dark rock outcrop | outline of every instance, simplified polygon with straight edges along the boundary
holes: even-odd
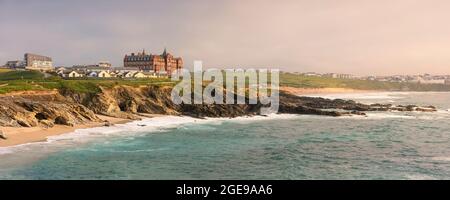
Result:
[[[112,89],[104,89],[98,94],[88,94],[64,91],[43,94],[39,92],[32,95],[0,96],[0,126],[32,127],[36,126],[51,127],[57,124],[71,126],[93,121],[102,122],[95,114],[128,119],[138,119],[144,114],[186,115],[200,118],[209,117],[235,117],[247,115],[259,115],[263,104],[246,104],[242,105],[234,104],[230,105],[224,104],[187,104],[175,105],[171,99],[171,87],[145,86],[140,87],[122,86],[117,86]],[[353,115],[366,115],[365,112],[376,111],[404,111],[433,112],[437,109],[432,106],[421,107],[413,105],[401,106],[395,106],[388,104],[376,104],[368,105],[349,100],[316,98],[310,97],[301,97],[285,92],[280,92],[279,113],[302,114],[334,116]],[[111,125],[105,122],[106,126]]]

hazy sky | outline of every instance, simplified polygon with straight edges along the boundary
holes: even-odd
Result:
[[[238,0],[213,1],[209,0],[162,0],[158,1],[138,0],[0,0],[0,63],[21,58],[24,52],[32,52],[52,56],[56,65],[93,64],[101,60],[109,60],[116,66],[122,66],[123,54],[140,51],[145,48],[147,52],[161,53],[165,46],[172,53],[185,59],[186,66],[192,66],[193,60],[202,60],[205,67],[277,67],[283,70],[304,72],[308,71],[348,73],[363,75],[372,74],[414,74],[427,72],[435,74],[450,74],[450,0],[294,0],[290,1]]]

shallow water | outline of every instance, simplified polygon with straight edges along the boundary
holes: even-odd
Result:
[[[276,115],[268,117],[199,120],[186,117],[166,117],[141,121],[113,127],[82,130],[69,134],[50,138],[49,142],[0,149],[0,179],[7,179],[450,179],[450,111],[450,93],[375,93],[371,94],[329,95],[325,97],[354,99],[366,103],[380,103],[435,105],[441,110],[436,113],[405,113],[401,112],[369,113],[368,117],[357,116],[336,118],[321,116],[289,115]]]

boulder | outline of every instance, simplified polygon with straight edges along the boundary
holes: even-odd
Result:
[[[62,116],[58,116],[57,118],[56,116],[54,123],[56,124],[70,126],[74,126],[74,123],[71,122],[70,119],[69,119],[66,117]]]
[[[107,120],[104,121],[104,126],[107,127],[109,127],[113,125],[112,123]]]
[[[48,120],[40,120],[39,123],[40,123],[44,126],[48,128],[54,127],[54,123]]]
[[[0,130],[0,139],[7,140],[7,138],[4,132]]]

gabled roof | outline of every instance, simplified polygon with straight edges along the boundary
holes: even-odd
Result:
[[[85,73],[83,71],[73,70],[69,70],[65,69],[67,70],[63,70],[58,73],[61,74],[69,74],[73,72],[75,72],[75,73],[84,75]]]

